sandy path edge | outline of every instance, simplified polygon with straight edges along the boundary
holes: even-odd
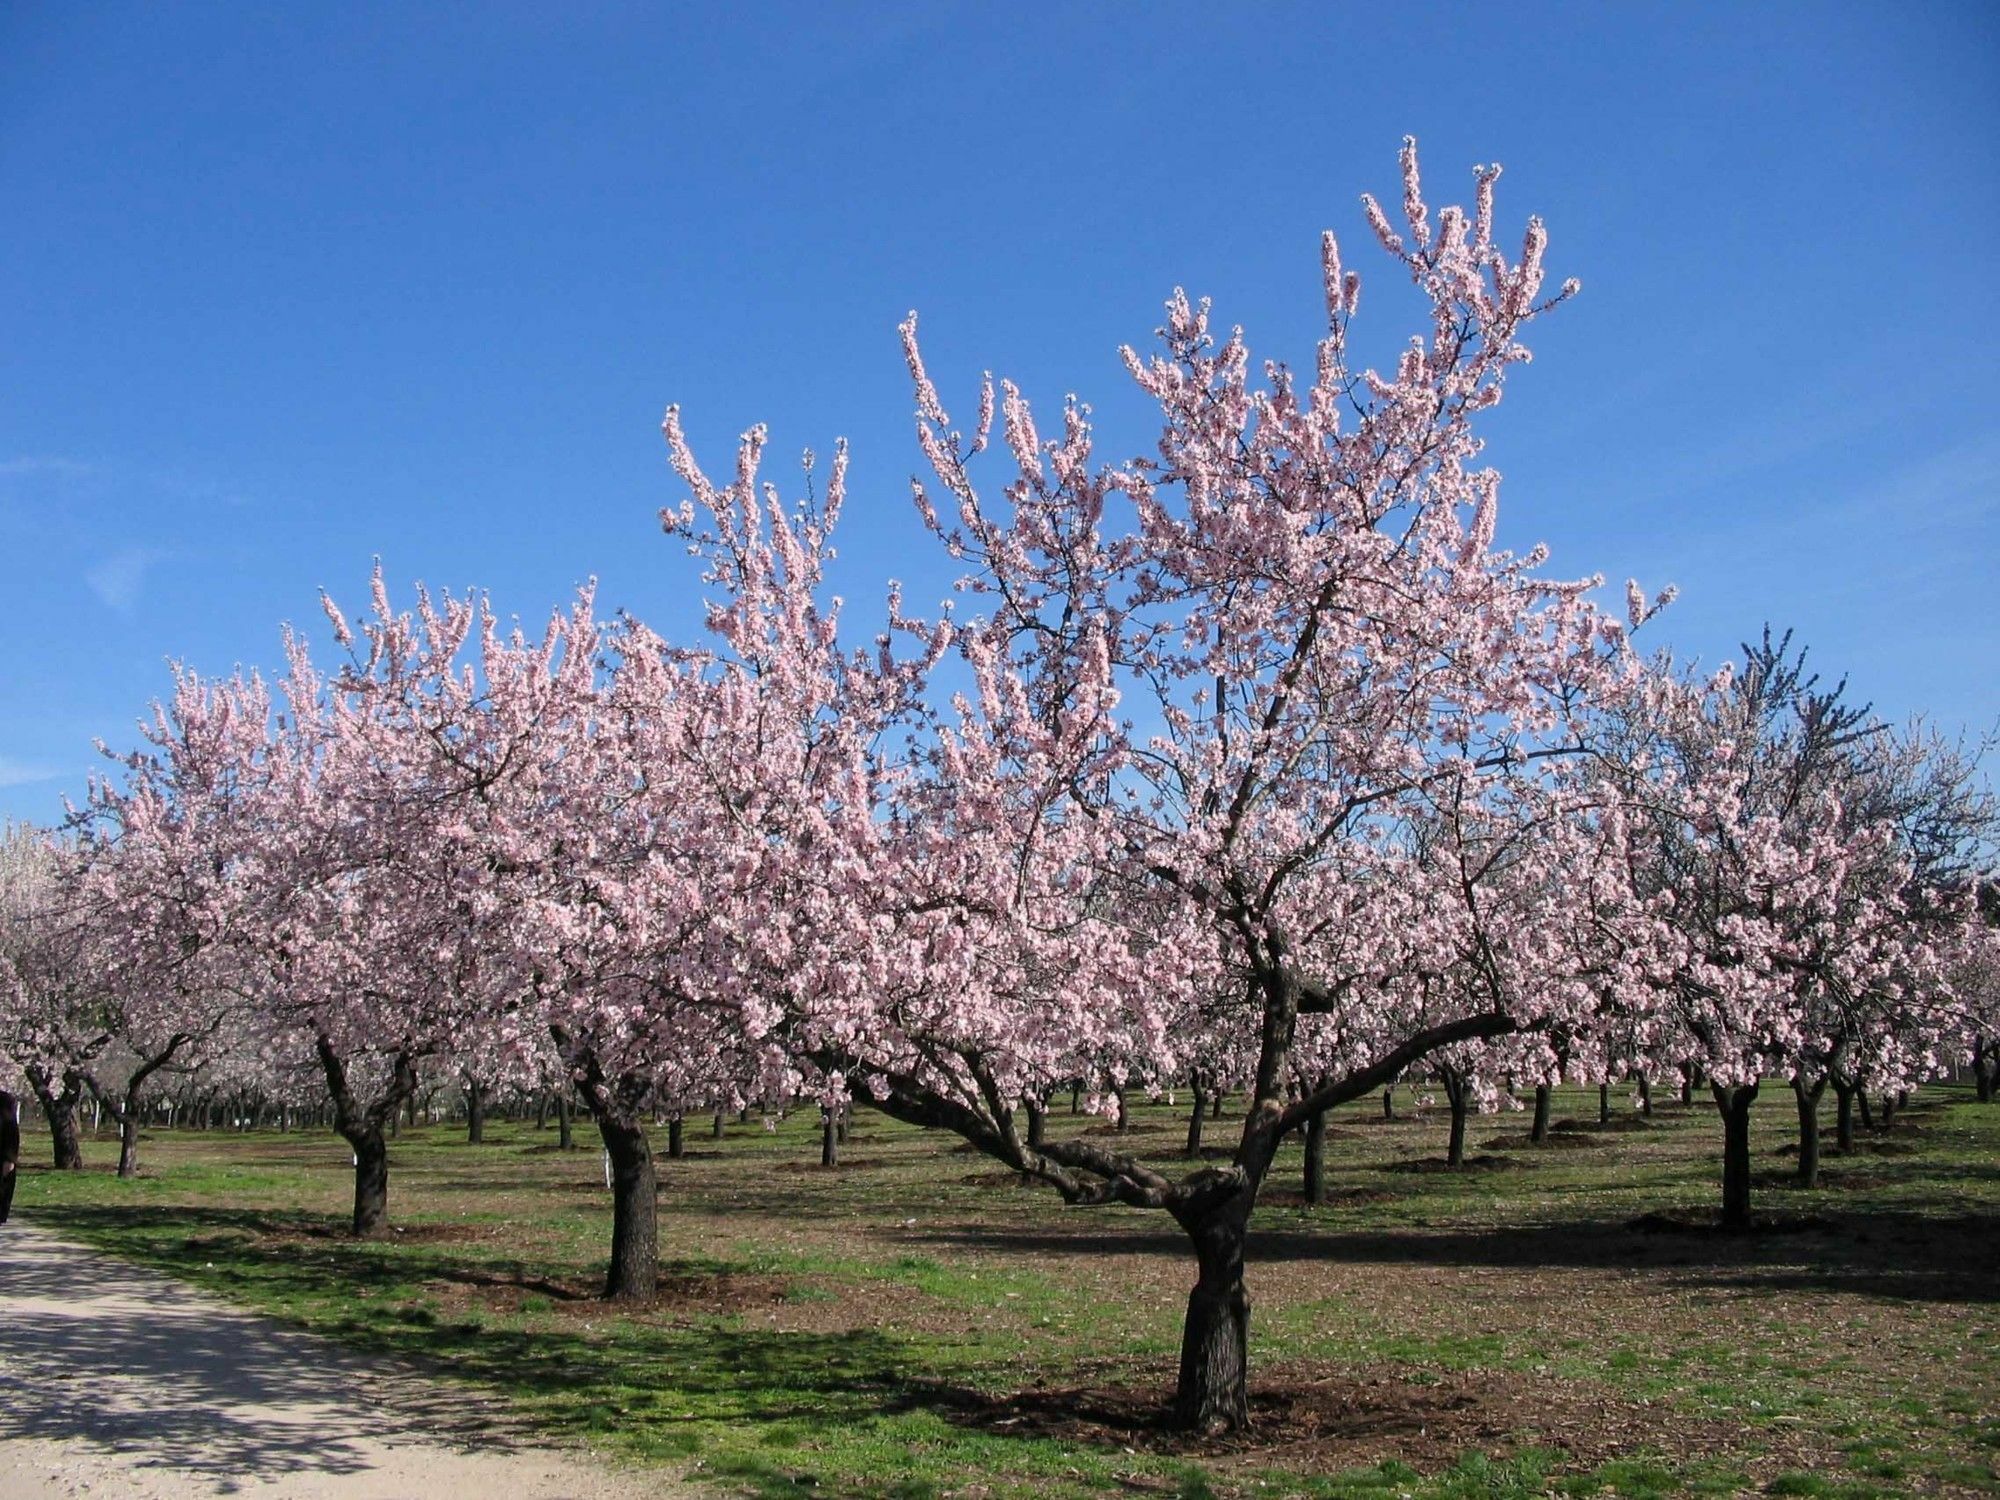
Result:
[[[322,1337],[290,1329],[207,1296],[163,1275],[67,1241],[16,1220],[0,1227],[0,1494],[11,1500],[56,1500],[107,1495],[163,1500],[223,1495],[321,1500],[629,1500],[699,1495],[665,1470],[614,1470],[579,1452],[538,1443],[501,1400],[462,1386],[430,1381],[411,1369],[364,1358]]]

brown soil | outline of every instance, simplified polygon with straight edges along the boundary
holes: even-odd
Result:
[[[773,1167],[774,1171],[786,1173],[813,1173],[857,1171],[879,1169],[891,1164],[881,1158],[843,1158],[834,1166],[828,1167],[816,1160],[782,1162]]]
[[[1378,1169],[1386,1172],[1422,1174],[1460,1172],[1499,1172],[1531,1169],[1532,1164],[1508,1156],[1481,1153],[1467,1156],[1461,1166],[1454,1168],[1446,1158],[1426,1158],[1398,1161],[1384,1164]]]
[[[1273,1464],[1328,1474],[1392,1459],[1432,1472],[1458,1462],[1469,1448],[1500,1458],[1531,1446],[1558,1449],[1582,1469],[1639,1449],[1663,1449],[1689,1455],[1709,1451],[1703,1433],[1666,1406],[1616,1396],[1592,1384],[1549,1377],[1444,1371],[1416,1381],[1392,1375],[1367,1375],[1323,1365],[1293,1364],[1255,1376],[1251,1393],[1251,1428],[1241,1433],[1209,1438],[1171,1430],[1162,1423],[1172,1392],[1165,1386],[1099,1385],[1033,1389],[998,1395],[959,1389],[929,1389],[914,1397],[961,1425],[1010,1434],[1201,1457],[1226,1468],[1249,1469]],[[1719,1447],[1727,1434],[1709,1433]]]

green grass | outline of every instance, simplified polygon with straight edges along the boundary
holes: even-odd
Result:
[[[807,1110],[773,1131],[732,1125],[723,1142],[691,1127],[687,1160],[662,1162],[662,1256],[671,1294],[657,1306],[627,1312],[592,1300],[610,1231],[596,1151],[558,1152],[529,1125],[494,1122],[478,1148],[449,1126],[414,1130],[392,1145],[392,1236],[362,1243],[341,1236],[350,1183],[345,1148],[324,1134],[149,1132],[136,1182],[110,1175],[111,1142],[94,1142],[85,1174],[42,1171],[31,1135],[17,1206],[24,1217],[299,1325],[504,1394],[534,1426],[628,1461],[665,1464],[728,1493],[768,1496],[1082,1495],[1479,1497],[1563,1495],[2000,1493],[2000,1276],[2000,1111],[1939,1088],[1889,1136],[1827,1163],[1828,1187],[1806,1194],[1783,1184],[1790,1095],[1774,1090],[1756,1113],[1760,1211],[1815,1226],[1742,1238],[1634,1229],[1640,1214],[1696,1215],[1715,1201],[1719,1134],[1711,1109],[1660,1110],[1652,1129],[1604,1133],[1594,1148],[1501,1147],[1521,1169],[1457,1174],[1398,1169],[1443,1150],[1443,1118],[1382,1123],[1374,1101],[1335,1115],[1326,1204],[1261,1206],[1251,1258],[1253,1389],[1292,1401],[1350,1389],[1316,1418],[1259,1413],[1266,1441],[1180,1452],[1142,1428],[1064,1424],[1079,1389],[1137,1390],[1130,1411],[1169,1386],[1191,1261],[1165,1218],[1131,1209],[1069,1210],[942,1140],[863,1113],[838,1172],[817,1170],[817,1122]],[[1140,1107],[1128,1147],[1179,1168],[1180,1111]],[[1595,1120],[1596,1094],[1563,1092],[1556,1116]],[[1475,1122],[1471,1145],[1524,1128],[1516,1116]],[[1295,1188],[1297,1146],[1282,1153],[1270,1186]],[[1208,1143],[1227,1144],[1241,1120],[1211,1121]],[[997,1413],[999,1397],[1054,1392]]]

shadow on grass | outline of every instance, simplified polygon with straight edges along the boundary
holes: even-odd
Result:
[[[1994,1269],[1994,1246],[2000,1243],[2000,1214],[1976,1213],[1944,1218],[1886,1210],[1821,1212],[1835,1207],[1824,1194],[1773,1194],[1758,1205],[1769,1216],[1766,1232],[1730,1234],[1691,1225],[1691,1232],[1662,1237],[1643,1222],[1560,1221],[1455,1230],[1252,1230],[1247,1254],[1251,1265],[1299,1261],[1503,1268],[1657,1268],[1677,1281],[1745,1289],[1827,1290],[1893,1298],[1958,1303],[2000,1303],[2000,1276]],[[1024,1255],[1159,1255],[1194,1263],[1188,1241],[1178,1230],[1153,1228],[1110,1231],[1053,1227],[1028,1229],[965,1224],[894,1235],[900,1245],[919,1240],[993,1253]]]

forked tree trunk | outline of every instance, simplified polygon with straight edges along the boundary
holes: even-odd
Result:
[[[1250,1303],[1244,1281],[1244,1256],[1249,1202],[1255,1194],[1243,1194],[1230,1200],[1221,1211],[1196,1222],[1182,1222],[1198,1258],[1198,1278],[1188,1300],[1173,1418],[1176,1428],[1208,1434],[1238,1430],[1248,1424],[1247,1356]]]
[[[1530,1137],[1535,1144],[1545,1144],[1549,1135],[1552,1089],[1548,1084],[1536,1086],[1534,1113]]]
[[[88,1089],[81,1076],[73,1071],[65,1074],[61,1091],[56,1090],[53,1074],[43,1069],[30,1066],[24,1071],[50,1128],[54,1169],[61,1171],[78,1171],[83,1169],[77,1109]]]
[[[643,1127],[637,1120],[617,1119],[601,1099],[596,1101],[596,1119],[610,1163],[613,1200],[613,1237],[604,1295],[608,1300],[634,1300],[648,1298],[658,1290],[657,1175]]]
[[[1821,1157],[1818,1120],[1818,1106],[1826,1084],[1824,1075],[1809,1086],[1801,1075],[1793,1077],[1792,1084],[1797,1105],[1799,1124],[1799,1150],[1797,1166],[1797,1185],[1803,1189],[1817,1188]]]
[[[1751,1184],[1750,1111],[1758,1092],[1758,1084],[1730,1088],[1714,1083],[1711,1087],[1724,1127],[1722,1227],[1732,1230],[1742,1230],[1750,1227]]]
[[[1327,1131],[1326,1115],[1321,1113],[1314,1116],[1305,1127],[1304,1139],[1303,1194],[1307,1203],[1320,1204],[1325,1200],[1325,1146]]]
[[[316,1047],[328,1085],[337,1133],[350,1145],[354,1160],[354,1191],[351,1233],[358,1238],[382,1234],[387,1228],[388,1180],[386,1124],[415,1092],[417,1082],[414,1064],[407,1054],[396,1054],[385,1094],[371,1106],[362,1106],[350,1090],[345,1063],[326,1034],[316,1038]]]
[[[1190,1157],[1199,1156],[1202,1147],[1204,1126],[1209,1097],[1198,1081],[1192,1085],[1193,1105],[1188,1122],[1184,1154]]]

